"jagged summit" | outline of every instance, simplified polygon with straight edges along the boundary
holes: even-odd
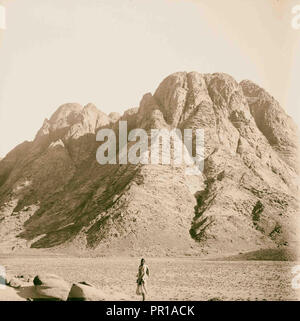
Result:
[[[69,103],[63,105],[59,107],[55,113],[51,116],[50,120],[46,119],[45,120],[42,127],[38,132],[35,139],[48,135],[53,135],[57,138],[55,134],[59,132],[60,136],[65,135],[65,139],[72,138],[77,138],[86,134],[91,133],[95,134],[96,129],[102,126],[109,124],[111,120],[106,114],[97,109],[95,105],[91,103],[88,104],[83,107],[76,103]]]
[[[83,107],[77,104],[63,104],[43,125],[33,142],[25,142],[14,149],[0,162],[0,245],[7,250],[13,246],[22,247],[30,246],[39,248],[60,247],[95,250],[103,254],[118,253],[135,255],[141,253],[150,255],[179,254],[203,255],[209,253],[235,253],[273,247],[294,247],[297,241],[296,221],[298,214],[298,135],[296,126],[276,100],[262,88],[247,80],[238,83],[229,75],[221,73],[209,74],[178,72],[165,78],[158,87],[154,94],[148,93],[144,95],[138,108],[130,108],[121,116],[115,113],[107,115],[98,110],[92,103]],[[205,133],[205,157],[203,174],[199,176],[186,176],[183,167],[170,165],[99,165],[96,160],[96,151],[99,146],[95,136],[99,128],[108,127],[118,131],[118,120],[128,120],[128,131],[134,128],[143,128],[147,130],[155,128],[203,128]]]

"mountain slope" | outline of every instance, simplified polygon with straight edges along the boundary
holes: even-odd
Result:
[[[104,255],[117,253],[158,255],[179,254],[235,253],[273,247],[294,247],[297,241],[295,223],[298,218],[298,135],[296,127],[291,119],[273,98],[261,88],[249,81],[238,83],[228,74],[207,74],[178,72],[164,79],[153,95],[149,93],[142,98],[139,108],[129,109],[121,117],[114,113],[107,116],[90,103],[84,107],[77,104],[67,104],[60,107],[49,120],[45,121],[33,142],[26,142],[16,147],[0,162],[0,242],[7,251],[14,246],[28,246],[40,248],[58,247],[96,250]],[[149,132],[151,128],[203,128],[205,132],[205,157],[203,174],[199,176],[185,175],[185,166],[165,165],[99,165],[96,160],[96,151],[100,144],[96,139],[95,135],[99,128],[112,128],[118,133],[118,120],[128,120],[128,129],[143,128]],[[6,242],[3,230],[10,230],[11,240]]]

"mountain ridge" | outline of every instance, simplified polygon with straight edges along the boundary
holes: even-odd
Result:
[[[0,246],[8,250],[13,247],[62,248],[74,247],[84,250],[98,251],[104,255],[116,253],[166,255],[188,254],[195,255],[249,251],[272,247],[294,247],[297,241],[295,223],[298,218],[298,176],[299,172],[298,135],[296,126],[274,98],[259,86],[247,80],[237,83],[230,75],[219,73],[209,74],[179,72],[166,77],[158,87],[154,94],[148,93],[144,95],[138,108],[129,109],[122,115],[101,113],[92,103],[83,107],[78,104],[64,104],[44,123],[33,141],[20,144],[0,162]],[[140,165],[99,165],[96,161],[96,150],[99,144],[94,137],[99,128],[111,128],[118,131],[118,120],[127,120],[128,129],[142,128],[148,131],[152,128],[203,128],[205,132],[205,156],[203,176],[186,176],[182,166]],[[9,242],[5,241],[8,229],[13,238]]]

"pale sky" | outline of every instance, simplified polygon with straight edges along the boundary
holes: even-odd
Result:
[[[116,0],[0,0],[0,4],[6,8],[6,29],[0,31],[0,158],[23,140],[32,140],[46,117],[50,116],[62,103],[77,102],[84,105],[92,101],[101,110],[107,113],[114,111],[122,113],[126,109],[138,106],[143,94],[154,91],[165,76],[177,71],[220,72],[230,73],[237,80],[250,79],[270,92],[296,121],[300,126],[300,95],[299,91],[300,75],[300,30],[291,28],[292,8],[300,0]]]

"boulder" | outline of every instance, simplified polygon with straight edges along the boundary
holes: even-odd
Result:
[[[8,273],[5,274],[0,276],[0,284],[2,284],[9,285],[10,281],[13,277],[14,276]]]
[[[22,281],[20,281],[17,277],[13,277],[9,280],[8,285],[11,287],[16,288],[20,288],[22,285]]]
[[[63,301],[67,300],[70,289],[71,288],[70,284],[60,277],[54,274],[39,274],[34,278],[33,282],[35,286],[36,292],[39,298],[39,299],[54,300],[63,300]]]
[[[29,283],[33,282],[33,278],[34,279],[30,274],[20,274],[22,275],[17,275],[16,278],[23,282],[27,283],[31,282]]]
[[[73,284],[68,297],[68,301],[101,301],[108,300],[107,295],[102,291],[84,282],[80,282],[82,283],[77,283]]]

